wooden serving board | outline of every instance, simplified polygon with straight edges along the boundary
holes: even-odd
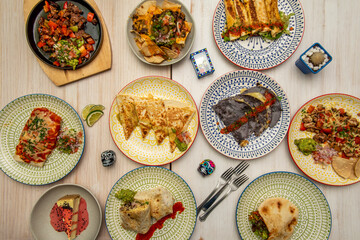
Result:
[[[110,41],[107,29],[103,18],[99,9],[96,4],[94,0],[86,0],[95,10],[102,25],[103,33],[103,41],[99,52],[95,58],[87,65],[76,70],[62,70],[51,67],[44,63],[40,59],[36,59],[45,73],[56,86],[60,86],[82,79],[104,71],[111,69],[112,63],[112,54]],[[28,16],[33,8],[40,0],[24,0],[24,19],[26,23]]]

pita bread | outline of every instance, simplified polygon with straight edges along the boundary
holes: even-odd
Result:
[[[269,240],[285,240],[290,238],[293,232],[298,220],[299,214],[298,208],[292,203],[288,200],[283,198],[269,198],[260,205],[258,209],[259,213],[263,219],[268,229],[269,233]]]
[[[172,153],[176,149],[176,145],[175,140],[177,135],[185,131],[188,127],[193,116],[194,116],[195,110],[191,107],[181,102],[172,100],[164,100],[165,107],[166,109],[168,133],[169,135],[170,149]]]
[[[157,144],[159,144],[159,146],[168,135],[167,127],[166,114],[164,102],[160,99],[149,98],[147,104],[147,111],[149,116],[150,122],[155,133],[155,137],[157,141]]]
[[[134,103],[134,99],[130,96],[126,95],[118,95],[116,99],[119,113],[119,120],[123,128],[124,132],[125,139],[128,140],[131,134],[138,124],[138,120],[136,112]]]
[[[332,166],[335,172],[340,176],[346,179],[356,179],[357,177],[355,174],[355,165],[357,162],[358,161],[357,158],[351,158],[347,159],[336,156],[332,158]]]

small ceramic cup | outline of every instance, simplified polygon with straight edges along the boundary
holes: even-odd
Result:
[[[305,74],[311,73],[316,74],[319,72],[332,61],[332,57],[319,43],[315,43],[303,53],[295,63],[296,66]],[[325,55],[324,59],[322,63],[318,65],[314,65],[310,60],[310,56],[317,52],[321,52]]]

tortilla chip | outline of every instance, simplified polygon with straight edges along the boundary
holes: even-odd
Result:
[[[146,15],[150,7],[156,7],[156,1],[147,1],[143,3],[140,7],[136,9],[136,13],[134,14],[139,15]]]
[[[360,176],[360,159],[358,159],[356,164],[355,165],[354,172],[357,178],[359,178]]]
[[[356,158],[352,158],[348,159],[335,156],[332,160],[332,166],[335,172],[340,176],[346,179],[355,179],[356,177],[354,173],[354,170],[355,164],[357,161],[357,159]]]
[[[164,11],[167,10],[171,10],[175,12],[177,11],[181,11],[181,5],[179,4],[173,3],[166,0],[164,0],[163,5],[162,3],[162,8]]]

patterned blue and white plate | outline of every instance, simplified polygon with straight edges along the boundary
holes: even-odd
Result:
[[[268,76],[260,72],[248,70],[241,70],[228,73],[222,76],[213,82],[206,91],[202,99],[200,107],[200,124],[204,135],[210,144],[218,151],[228,157],[246,160],[258,158],[267,154],[276,148],[286,135],[290,121],[290,108],[287,96],[278,83]],[[273,91],[277,97],[281,98],[281,105],[282,109],[281,118],[273,128],[268,128],[257,138],[253,133],[248,140],[249,144],[244,147],[240,147],[231,134],[221,134],[219,130],[225,126],[211,108],[221,100],[234,95],[239,94],[242,89],[256,86],[257,83]]]
[[[274,41],[265,41],[260,37],[252,37],[243,41],[239,40],[231,42],[226,42],[222,39],[221,35],[225,28],[226,18],[224,2],[225,1],[221,0],[220,1],[215,10],[213,21],[213,33],[215,41],[219,49],[226,58],[237,66],[253,70],[262,70],[271,68],[279,65],[284,62],[295,52],[301,41],[304,32],[305,22],[303,10],[299,0],[279,0],[278,5],[279,11],[283,11],[287,15],[294,12],[295,16],[290,17],[289,29],[294,28],[290,31],[290,35],[283,34],[280,38]]]
[[[248,216],[252,211],[256,211],[262,202],[268,198],[281,197],[290,201],[298,208],[299,212],[298,222],[290,239],[305,240],[311,239],[324,240],[328,239],[331,231],[332,222],[331,211],[328,203],[325,197],[319,188],[313,183],[306,178],[294,173],[288,172],[271,172],[263,175],[257,178],[246,187],[239,199],[236,210],[236,222],[238,231],[240,235],[241,239],[252,240],[256,240],[260,239],[252,231]]]

